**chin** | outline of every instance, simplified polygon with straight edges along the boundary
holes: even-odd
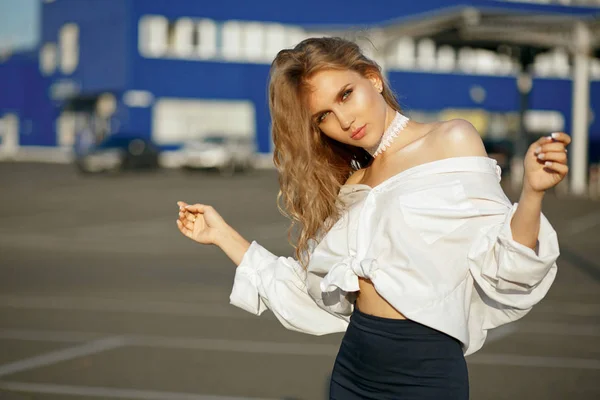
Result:
[[[370,148],[375,146],[379,144],[379,142],[381,139],[381,137],[376,138],[376,139],[364,137],[363,140],[361,144],[361,146],[362,146],[366,148]]]

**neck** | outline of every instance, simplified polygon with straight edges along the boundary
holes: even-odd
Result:
[[[390,122],[386,124],[387,126],[378,143],[372,147],[364,149],[368,152],[375,158],[385,151],[392,143],[401,131],[404,130],[409,121],[407,117],[396,111],[392,109],[391,116],[392,117]],[[388,122],[388,118],[386,118],[386,122]]]

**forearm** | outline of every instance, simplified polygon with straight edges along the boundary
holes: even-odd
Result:
[[[539,233],[542,204],[544,193],[525,190],[521,194],[518,206],[511,221],[511,229],[513,237],[515,241],[535,250]]]
[[[229,226],[219,232],[215,240],[215,244],[235,263],[237,267],[241,262],[243,257],[250,246],[250,243],[245,239],[235,230]]]

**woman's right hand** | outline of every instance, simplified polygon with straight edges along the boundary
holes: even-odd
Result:
[[[177,203],[179,207],[179,217],[177,221],[177,225],[181,233],[193,240],[202,244],[216,244],[220,233],[226,232],[228,225],[216,210],[212,206],[201,204],[197,204],[189,205],[185,202],[179,201]]]

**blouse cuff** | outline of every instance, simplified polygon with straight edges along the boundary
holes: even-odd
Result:
[[[511,228],[511,221],[518,207],[518,203],[515,203],[507,214],[497,237],[497,265],[487,264],[483,271],[483,275],[489,280],[491,279],[497,289],[504,290],[529,291],[540,283],[548,273],[556,261],[559,255],[559,246],[556,232],[542,213],[540,217],[540,226],[536,251],[514,240]]]
[[[256,315],[260,315],[268,308],[265,302],[261,297],[259,291],[260,280],[259,271],[259,266],[270,261],[276,257],[261,246],[256,241],[252,241],[250,246],[244,255],[241,262],[236,269],[232,291],[230,295],[230,304]]]

